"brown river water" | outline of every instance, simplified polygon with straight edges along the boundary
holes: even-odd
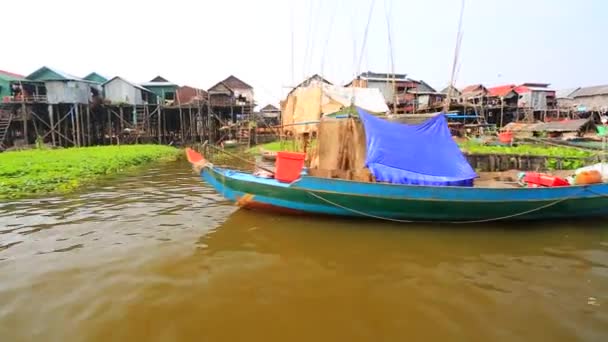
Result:
[[[523,223],[464,226],[398,224],[372,221],[282,216],[239,210],[219,197],[196,177],[185,162],[180,161],[109,179],[70,195],[0,203],[0,341],[447,341],[608,341],[608,223],[604,220],[542,224]]]

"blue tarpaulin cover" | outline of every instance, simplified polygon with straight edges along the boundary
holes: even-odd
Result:
[[[408,184],[442,186],[473,186],[473,180],[477,175],[468,162],[456,143],[452,138],[444,115],[440,114],[420,124],[410,125],[388,121],[376,117],[362,109],[358,108],[358,113],[365,130],[367,150],[366,165],[378,181],[401,184]]]

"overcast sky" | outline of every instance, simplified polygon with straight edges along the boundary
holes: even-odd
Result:
[[[285,0],[161,1],[107,0],[94,2],[61,0],[2,1],[3,46],[0,56],[0,69],[25,74],[45,65],[79,76],[95,71],[107,77],[119,75],[135,82],[145,82],[159,74],[178,84],[208,88],[231,74],[254,86],[258,104],[277,103],[289,86],[299,83],[306,75],[322,72],[332,82],[344,84],[359,71],[391,72],[391,50],[396,71],[425,81],[440,91],[449,81],[457,30],[461,0]],[[456,83],[457,87],[477,82],[489,85],[529,82],[550,82],[555,89],[608,83],[608,0],[466,0],[462,48]],[[361,48],[372,3],[373,8],[365,50]],[[391,30],[392,50],[388,39],[389,25]]]

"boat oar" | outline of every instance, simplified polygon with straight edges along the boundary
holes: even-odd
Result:
[[[230,156],[240,160],[251,165],[255,166],[260,169],[264,171],[268,172],[274,175],[276,173],[275,172],[271,170],[260,165],[254,161],[253,162],[237,155],[220,148],[217,147],[213,145],[207,145],[207,140],[203,145],[214,149],[220,152],[222,152]]]

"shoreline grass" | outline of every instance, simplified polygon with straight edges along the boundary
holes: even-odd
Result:
[[[120,173],[129,168],[163,160],[174,160],[181,154],[181,150],[172,147],[159,145],[123,145],[121,146],[105,146],[48,150],[32,150],[0,153],[0,199],[11,199],[44,194],[69,192],[85,184],[107,175]]]

